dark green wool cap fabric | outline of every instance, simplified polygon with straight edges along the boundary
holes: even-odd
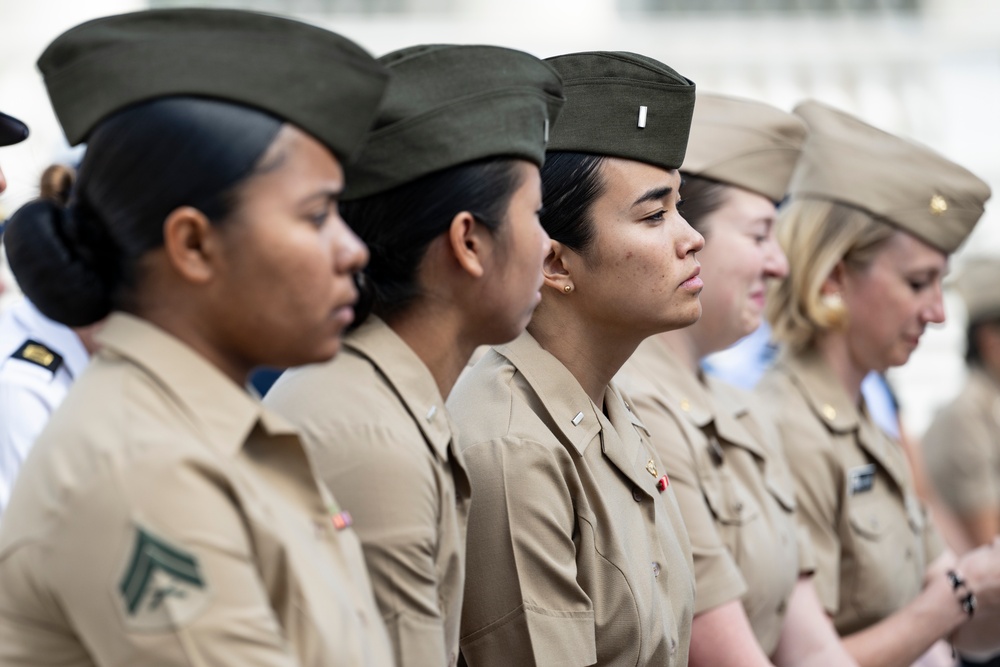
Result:
[[[494,46],[420,45],[393,52],[378,59],[392,71],[392,79],[377,120],[357,163],[351,169],[344,199],[356,199],[383,192],[436,171],[484,158],[505,156],[525,159],[542,166],[547,136],[563,104],[561,79],[552,67],[536,57],[520,51]]]
[[[695,101],[695,84],[664,64],[651,58],[629,52],[584,52],[553,57],[546,60],[562,75],[566,102],[558,124],[551,134],[548,150],[588,153],[629,159],[669,169],[679,168],[684,159]]]
[[[29,133],[26,125],[17,119],[4,113],[0,112],[0,146],[6,146],[18,143],[26,139]]]
[[[131,104],[166,96],[187,95],[214,98],[257,108],[296,125],[327,145],[341,159],[347,161],[359,150],[387,86],[389,72],[359,46],[332,32],[290,19],[239,10],[169,9],[131,13],[97,19],[68,30],[50,44],[38,61],[54,109],[71,145],[83,142],[100,120]]]

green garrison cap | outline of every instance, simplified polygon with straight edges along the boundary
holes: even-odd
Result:
[[[686,157],[681,168],[683,172],[742,188],[762,195],[775,202],[780,202],[784,197],[807,133],[807,125],[797,116],[764,103],[721,95],[698,93],[696,102]]]
[[[588,153],[629,159],[669,169],[679,168],[684,159],[695,100],[695,84],[669,67],[651,58],[627,52],[585,52],[559,56],[547,59],[563,78],[566,102],[558,123],[551,132],[548,150]]]
[[[257,108],[300,127],[328,146],[339,158],[347,160],[358,151],[375,115],[388,81],[389,73],[358,45],[327,30],[280,17],[237,10],[195,9],[164,9],[111,16],[84,23],[62,34],[45,50],[38,61],[55,111],[71,145],[81,143],[102,119],[127,106],[159,97],[184,95],[209,97]]]
[[[351,167],[345,199],[359,198],[382,192],[440,170],[490,156],[505,156],[525,159],[542,166],[548,133],[563,104],[561,79],[553,68],[537,58],[521,51],[492,46],[420,45],[393,52],[378,59],[392,71],[392,79],[377,121],[356,164]]]
[[[818,199],[834,201],[866,211],[874,217],[906,231],[947,254],[956,250],[970,233],[984,211],[984,205],[991,195],[988,185],[972,173],[928,148],[877,129],[848,114],[815,101],[806,101],[793,110],[809,125],[809,134],[789,187],[789,194],[794,198]]]
[[[16,144],[26,139],[29,133],[27,126],[16,118],[0,112],[0,146],[6,146]]]

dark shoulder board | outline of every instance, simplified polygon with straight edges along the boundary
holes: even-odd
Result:
[[[63,357],[59,354],[51,350],[42,343],[30,339],[25,341],[19,349],[11,355],[11,358],[23,360],[40,366],[50,371],[55,374],[63,362]]]

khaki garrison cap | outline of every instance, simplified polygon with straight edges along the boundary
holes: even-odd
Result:
[[[991,193],[988,185],[967,170],[926,147],[879,130],[845,113],[814,101],[806,101],[793,111],[805,120],[809,128],[809,135],[789,188],[789,194],[794,198],[830,200],[864,210],[873,216],[908,232],[946,253],[954,252],[968,235],[983,213],[983,208]]]
[[[696,100],[687,154],[681,168],[683,172],[755,192],[777,203],[783,200],[807,133],[807,125],[795,115],[760,102],[699,92]]]
[[[129,105],[165,96],[201,96],[254,107],[296,125],[325,144],[345,162],[357,151],[374,119],[390,74],[358,45],[327,30],[280,17],[237,10],[197,9],[164,9],[111,16],[84,23],[62,34],[44,51],[38,62],[55,111],[71,145],[83,142],[102,119]]]
[[[1000,257],[979,255],[967,259],[963,264],[953,284],[965,303],[969,324],[1000,319]]]
[[[356,165],[350,169],[345,200],[356,199],[383,192],[437,171],[480,159],[499,156],[521,158],[542,166],[547,136],[563,105],[561,78],[552,67],[535,57],[520,51],[492,46],[420,45],[389,53],[378,60],[392,71],[392,79],[378,118]]]
[[[563,78],[566,103],[557,126],[551,132],[548,150],[587,153],[629,159],[669,169],[679,168],[684,159],[695,100],[695,84],[665,65],[651,58],[627,52],[585,52],[559,56],[547,59]]]
[[[26,139],[29,133],[27,126],[19,120],[0,111],[0,146],[6,146],[16,144]]]

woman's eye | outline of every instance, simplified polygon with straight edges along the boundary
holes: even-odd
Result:
[[[909,285],[913,291],[918,292],[926,288],[930,284],[925,281],[916,281],[910,280],[912,281],[908,281]]]
[[[661,209],[644,219],[645,221],[652,222],[660,222],[664,220],[665,210]]]

